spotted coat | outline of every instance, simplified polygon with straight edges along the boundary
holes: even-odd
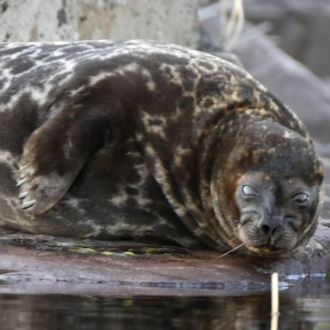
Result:
[[[211,55],[179,46],[148,41],[135,40],[124,42],[99,41],[46,43],[11,43],[0,46],[0,225],[28,232],[69,236],[143,240],[150,239],[173,241],[186,246],[197,245],[200,239],[213,247],[221,247],[224,235],[211,206],[210,185],[210,169],[213,159],[208,150],[209,137],[216,131],[219,137],[234,126],[237,118],[270,118],[309,139],[303,126],[296,116],[244,70],[230,63]]]

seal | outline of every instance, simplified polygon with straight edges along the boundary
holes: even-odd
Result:
[[[304,126],[294,113],[240,67],[211,55],[175,45],[148,41],[135,40],[123,42],[97,41],[46,43],[10,43],[1,45],[0,115],[0,226],[31,233],[119,240],[173,242],[191,248],[201,243],[225,252],[241,244],[240,253],[263,256],[286,255],[304,245],[313,234],[317,224],[323,169]]]

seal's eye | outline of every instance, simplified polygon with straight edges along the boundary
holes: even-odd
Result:
[[[258,194],[257,190],[252,186],[250,185],[243,185],[242,188],[242,192],[245,197],[256,197]]]
[[[294,195],[293,195],[291,199],[291,200],[295,205],[300,206],[306,206],[308,203],[310,198],[308,194],[306,193],[298,193]]]

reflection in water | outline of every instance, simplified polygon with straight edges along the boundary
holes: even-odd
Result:
[[[41,330],[66,329],[70,330],[111,329],[118,330],[125,329],[153,329],[157,330],[170,329],[204,330],[209,329],[219,330],[224,329],[270,329],[270,305],[269,296],[221,297],[194,298],[180,297],[150,297],[128,298],[112,298],[108,297],[47,295],[36,296],[30,295],[0,295],[0,319],[1,329],[6,330],[12,329],[19,330]],[[330,297],[326,296],[322,298],[298,298],[282,294],[280,301],[280,310],[279,329],[327,329],[330,324]]]

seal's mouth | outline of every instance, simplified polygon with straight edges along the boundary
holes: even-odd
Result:
[[[265,256],[266,255],[279,255],[286,251],[277,247],[273,245],[267,244],[263,244],[256,246],[252,246],[246,245],[247,249],[256,254]]]
[[[277,247],[273,245],[265,244],[262,245],[258,246],[257,249],[262,251],[277,252],[282,250]]]

